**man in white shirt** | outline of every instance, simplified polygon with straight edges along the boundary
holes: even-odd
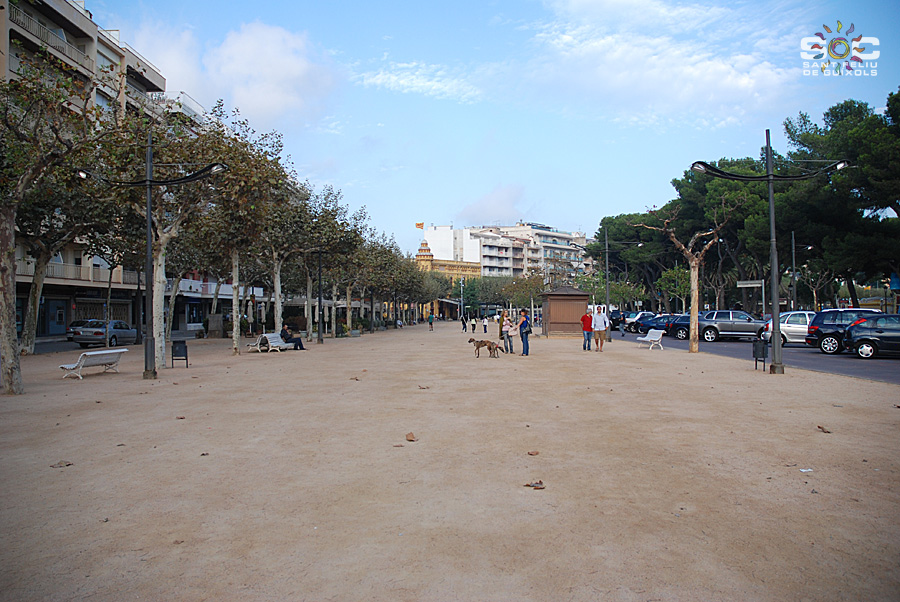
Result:
[[[592,320],[592,328],[596,351],[602,352],[603,348],[603,344],[606,339],[610,323],[604,307],[597,305]]]

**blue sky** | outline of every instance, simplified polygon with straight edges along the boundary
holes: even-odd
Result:
[[[888,93],[900,86],[900,11],[895,0],[860,2],[601,0],[366,1],[88,0],[87,7],[101,27],[121,30],[121,37],[165,73],[169,92],[185,91],[209,108],[219,97],[250,119],[257,130],[280,130],[298,175],[318,188],[327,183],[341,189],[350,208],[366,205],[374,228],[394,235],[403,250],[415,252],[422,235],[414,223],[463,226],[533,221],[594,234],[601,217],[662,205],[675,196],[671,184],[693,161],[758,155],[770,128],[776,152],[787,152],[781,123],[803,111],[819,122],[825,109],[850,97],[882,109]],[[838,23],[857,34],[878,38],[876,74],[836,77],[804,75],[800,39],[820,33],[836,38]]]

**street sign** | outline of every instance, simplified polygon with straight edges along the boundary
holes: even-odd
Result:
[[[737,281],[735,285],[739,288],[751,288],[762,287],[765,281],[762,280],[747,280],[743,281]]]

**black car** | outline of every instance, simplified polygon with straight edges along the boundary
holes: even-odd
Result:
[[[666,330],[666,323],[674,317],[669,314],[661,314],[663,315],[642,318],[636,321],[633,327],[635,331],[641,334],[645,334],[653,329]]]
[[[876,314],[858,319],[847,328],[843,342],[844,347],[854,351],[859,358],[870,359],[881,354],[900,354],[900,315],[895,314],[887,315],[880,315]]]
[[[862,318],[881,314],[880,310],[853,308],[846,309],[829,309],[818,312],[809,324],[805,341],[807,345],[819,348],[824,354],[839,354],[844,348],[843,341],[846,329],[851,324]]]
[[[674,318],[670,317],[666,324],[665,328],[667,336],[671,336],[679,340],[685,340],[689,338],[690,318],[690,314],[682,314],[684,315],[675,316]]]
[[[623,312],[620,310],[611,310],[609,317],[612,329],[618,329],[619,325],[623,318]]]

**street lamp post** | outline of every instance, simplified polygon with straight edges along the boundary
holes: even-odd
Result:
[[[797,310],[797,297],[796,288],[797,284],[796,273],[796,249],[795,234],[792,229],[791,236],[792,262],[791,282],[792,296],[792,310]],[[805,245],[805,250],[809,251],[814,247],[811,245]]]
[[[815,172],[792,176],[775,175],[773,167],[772,152],[770,140],[770,131],[766,129],[766,174],[753,176],[732,173],[721,170],[707,163],[700,161],[694,162],[691,167],[693,171],[724,179],[749,182],[767,181],[770,235],[771,305],[773,329],[771,337],[773,353],[770,368],[770,374],[784,374],[784,368],[782,357],[782,343],[780,331],[779,300],[779,287],[781,275],[777,256],[774,199],[774,181],[797,181],[810,179],[833,170],[840,170],[848,165],[843,161],[836,161]]]
[[[77,175],[83,179],[93,178],[115,187],[144,187],[146,191],[146,252],[144,300],[144,313],[147,333],[144,337],[144,356],[145,362],[143,379],[157,379],[155,363],[155,338],[153,330],[153,304],[154,278],[153,255],[152,206],[152,186],[175,186],[200,180],[225,171],[227,166],[221,163],[210,164],[197,171],[178,178],[163,180],[154,180],[153,175],[152,129],[147,133],[147,144],[145,158],[145,179],[136,181],[122,181],[109,179],[85,169],[78,170]]]

